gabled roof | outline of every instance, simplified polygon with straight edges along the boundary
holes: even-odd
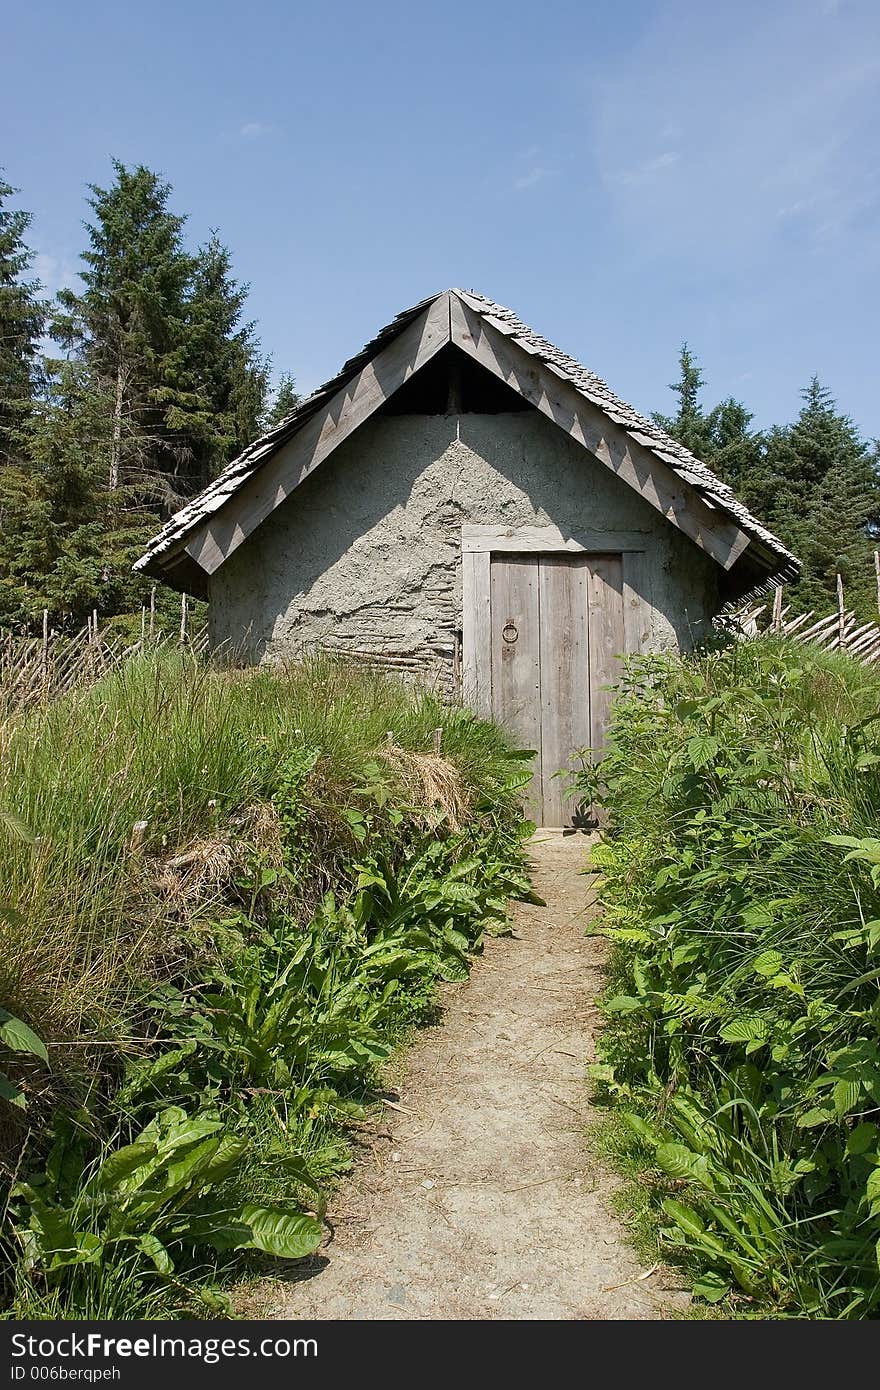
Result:
[[[603,380],[522,323],[512,311],[474,292],[453,289],[430,297],[402,312],[280,424],[252,443],[201,494],[175,514],[152,541],[134,567],[197,593],[205,593],[206,579],[268,514],[362,421],[449,341],[468,352],[568,431],[730,570],[748,550],[750,581],[793,579],[800,569],[796,557],[760,523],[712,471],[660,427],[617,397]],[[249,492],[254,494],[247,518],[240,510]],[[282,477],[283,453],[295,458]],[[646,478],[645,460],[657,462],[650,478]]]

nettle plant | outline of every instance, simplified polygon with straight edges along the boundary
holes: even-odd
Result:
[[[608,1022],[593,1079],[621,1107],[637,1149],[658,1175],[656,1190],[667,1241],[682,1248],[698,1272],[698,1292],[717,1300],[733,1288],[791,1315],[865,1317],[880,1305],[880,1132],[876,1121],[880,1107],[880,853],[870,831],[880,810],[878,721],[880,682],[852,664],[784,644],[757,643],[684,661],[644,660],[632,665],[617,703],[610,752],[589,789],[609,806],[609,832],[593,858],[602,871],[614,980],[604,1004]]]

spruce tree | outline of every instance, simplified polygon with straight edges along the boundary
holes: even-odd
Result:
[[[132,612],[135,625],[150,582],[131,572],[132,563],[166,514],[205,484],[258,433],[266,403],[268,372],[251,324],[243,320],[246,291],[233,277],[229,252],[215,235],[195,257],[183,245],[184,219],[170,211],[170,187],[142,165],[129,170],[117,160],[110,188],[92,186],[81,292],[62,291],[50,330],[65,354],[61,360],[44,362],[29,411],[16,415],[14,437],[21,447],[17,464],[0,469],[0,622],[39,626],[45,608],[54,627],[79,627],[94,607],[105,619]],[[7,280],[18,285],[12,308],[37,304],[30,340],[23,332],[14,341],[31,345],[18,353],[19,381],[28,385],[43,309],[20,277],[28,262],[21,243],[27,215],[0,222],[0,252],[6,252]]]
[[[0,470],[0,503],[13,523],[0,529],[0,621],[38,628],[45,608],[54,628],[80,629],[94,608],[106,619],[115,613],[138,610],[149,586],[130,569],[156,524],[156,516],[140,505],[135,490],[121,485],[110,492],[108,480],[113,441],[114,391],[100,383],[86,363],[74,359],[45,362],[45,389],[35,404],[21,437],[29,452],[26,466]]]
[[[803,560],[802,578],[793,592],[797,608],[825,611],[836,602],[836,575],[841,574],[848,604],[864,617],[876,609],[872,550],[880,511],[880,486],[876,455],[861,438],[852,420],[840,413],[830,392],[814,377],[803,393],[803,406],[796,421],[789,428],[773,430],[768,441],[766,467],[776,492],[767,513],[768,522]]]
[[[130,170],[114,159],[115,182],[107,189],[90,184],[93,221],[86,224],[90,245],[83,254],[82,293],[65,290],[58,296],[62,310],[53,329],[61,344],[78,350],[102,387],[112,393],[112,427],[107,486],[111,493],[132,482],[169,509],[181,500],[192,455],[192,435],[198,435],[205,401],[188,387],[187,294],[195,263],[181,243],[184,218],[169,211],[170,186],[141,164]]]
[[[282,373],[273,400],[264,417],[264,429],[269,430],[282,423],[301,404],[302,398],[296,390],[293,376],[288,373]]]
[[[773,428],[765,434],[752,429],[752,416],[743,404],[731,398],[706,411],[699,401],[704,377],[686,343],[680,352],[680,379],[671,387],[679,397],[679,409],[675,416],[654,415],[654,419],[727,482],[739,497],[802,561],[802,577],[786,594],[794,611],[827,611],[835,604],[837,574],[842,575],[847,603],[864,619],[876,612],[876,591],[872,552],[880,531],[880,480],[877,450],[870,451],[850,419],[839,413],[832,396],[814,377],[804,392],[802,410],[793,425]]]
[[[188,306],[188,349],[192,391],[201,404],[201,414],[193,423],[194,485],[204,486],[259,433],[268,384],[268,366],[260,354],[252,323],[242,321],[249,286],[239,285],[233,277],[230,253],[214,233],[196,258]]]
[[[34,254],[26,245],[24,238],[32,219],[30,213],[9,208],[6,204],[16,191],[0,176],[0,464],[8,465],[20,460],[21,450],[17,438],[31,405],[35,387],[35,372],[40,339],[45,325],[47,306],[39,297],[39,282],[27,278]]]
[[[707,418],[701,407],[699,398],[704,382],[701,370],[686,342],[681,347],[679,358],[680,373],[678,381],[670,384],[670,389],[679,397],[678,409],[675,415],[669,417],[655,412],[652,418],[698,458],[704,459],[710,447],[709,432]]]

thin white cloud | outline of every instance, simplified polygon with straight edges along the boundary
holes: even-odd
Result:
[[[241,126],[239,132],[240,137],[247,139],[255,139],[270,133],[272,127],[259,121],[250,121]]]
[[[36,252],[31,267],[33,277],[39,281],[43,288],[43,294],[51,298],[62,288],[73,286],[78,277],[78,271],[75,265],[69,258],[56,256],[45,252]]]
[[[522,191],[534,187],[556,171],[541,165],[536,165],[524,174],[515,179],[513,186],[516,191]]]
[[[679,151],[667,150],[653,157],[646,159],[632,167],[605,174],[606,181],[627,186],[643,184],[652,180],[678,163],[681,157]]]
[[[817,3],[810,9],[800,0],[782,0],[769,8],[760,0],[744,0],[743,23],[732,31],[718,8],[674,4],[659,8],[612,76],[592,75],[592,153],[620,234],[642,260],[686,256],[690,267],[756,263],[782,249],[818,250],[849,237],[863,258],[875,257],[880,216],[880,182],[868,153],[876,146],[879,12],[874,2],[836,6],[833,19]],[[647,211],[649,198],[650,238],[638,213]]]

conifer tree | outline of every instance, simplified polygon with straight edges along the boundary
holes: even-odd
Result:
[[[65,290],[58,296],[62,310],[52,330],[63,345],[79,351],[103,389],[112,391],[112,429],[107,484],[110,493],[131,482],[169,508],[183,495],[178,480],[186,475],[199,416],[206,406],[200,395],[187,389],[187,291],[195,264],[182,245],[184,218],[169,212],[170,186],[142,165],[130,170],[114,159],[115,182],[107,189],[90,184],[93,221],[86,224],[90,245],[83,254],[82,293]]]
[[[701,370],[685,341],[680,350],[679,360],[680,372],[678,381],[670,384],[670,388],[678,397],[678,410],[674,416],[666,416],[655,412],[652,418],[697,457],[704,459],[709,448],[708,422],[699,400],[704,381]]]
[[[301,402],[302,398],[296,390],[293,376],[288,373],[283,373],[280,378],[271,405],[264,415],[264,427],[267,431],[282,423],[298,406]]]
[[[0,470],[0,504],[12,523],[0,529],[0,621],[38,628],[44,609],[48,610],[52,627],[71,629],[82,627],[94,608],[105,618],[115,613],[139,609],[148,585],[130,569],[155,525],[156,516],[140,506],[133,489],[120,486],[111,492],[108,486],[109,462],[113,446],[113,391],[99,383],[86,364],[77,360],[45,361],[45,389],[35,403],[22,436],[28,455],[26,466]]]
[[[47,306],[39,297],[40,286],[36,280],[27,278],[34,255],[23,241],[31,222],[31,215],[25,211],[11,209],[6,204],[16,191],[0,176],[0,465],[20,461],[21,452],[17,437],[29,410],[34,394],[39,342],[45,326]]]
[[[247,290],[233,278],[230,254],[215,234],[195,257],[183,245],[184,219],[170,211],[171,188],[143,165],[130,170],[116,160],[110,187],[90,186],[92,212],[80,291],[62,290],[50,328],[65,357],[43,363],[40,386],[27,412],[17,415],[14,437],[20,444],[19,466],[0,467],[0,622],[38,625],[46,608],[54,626],[78,627],[94,607],[104,617],[138,611],[150,583],[130,567],[166,514],[206,483],[258,433],[266,402],[268,371],[251,324],[243,318]],[[32,287],[20,282],[28,257],[21,244],[27,215],[14,213],[14,222],[0,220],[0,310],[6,281],[17,285],[14,309],[38,305]],[[34,312],[30,341],[31,358],[44,321]],[[16,379],[27,385],[30,359],[23,348],[15,362],[29,365]],[[11,269],[2,278],[3,252]]]
[[[242,451],[259,432],[268,384],[268,365],[261,356],[252,323],[242,321],[249,286],[239,285],[233,277],[230,253],[214,233],[196,258],[188,307],[188,348],[193,391],[202,404],[202,413],[193,423],[194,483],[201,488],[215,476],[227,461]]]
[[[703,374],[686,344],[681,348],[679,381],[671,387],[680,398],[677,415],[652,417],[732,486],[737,495],[802,561],[802,576],[786,596],[794,611],[827,611],[835,604],[837,575],[842,575],[847,603],[865,620],[876,612],[876,591],[872,552],[880,531],[880,473],[877,447],[869,449],[850,420],[839,412],[832,396],[814,376],[803,394],[803,407],[793,425],[772,428],[766,435],[753,430],[751,413],[741,403],[729,398],[706,412],[699,402]]]
[[[842,575],[848,604],[862,616],[876,606],[872,551],[880,512],[880,488],[876,452],[871,451],[850,419],[839,412],[831,393],[814,377],[803,393],[803,405],[796,422],[786,429],[775,429],[769,437],[765,467],[776,491],[764,514],[770,524],[803,561],[802,577],[796,589],[797,607],[823,609],[836,602],[836,575]]]

